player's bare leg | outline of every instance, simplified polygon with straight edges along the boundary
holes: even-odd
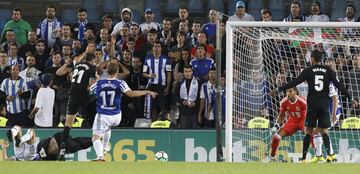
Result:
[[[70,130],[75,119],[76,115],[72,115],[68,114],[66,117],[65,124],[62,135],[61,140],[60,150],[58,158],[59,161],[64,161],[65,159],[65,155],[66,151],[67,141],[69,136]]]

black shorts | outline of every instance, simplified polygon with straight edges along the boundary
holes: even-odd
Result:
[[[89,96],[88,94],[78,93],[74,93],[70,94],[67,106],[67,114],[71,115],[75,115],[76,113],[80,112],[80,108],[85,108],[89,101]]]
[[[158,111],[159,113],[161,110],[165,110],[168,109],[169,103],[170,101],[168,95],[164,95],[164,91],[166,88],[166,86],[162,85],[151,84],[150,86],[149,84],[148,90],[159,93],[158,94],[158,96],[154,98],[152,98],[152,109],[156,108]],[[170,90],[169,92],[171,92]]]
[[[305,126],[312,128],[317,127],[323,128],[327,128],[331,127],[331,123],[328,105],[322,105],[324,106],[314,104],[312,105],[308,105],[307,113],[305,122]]]

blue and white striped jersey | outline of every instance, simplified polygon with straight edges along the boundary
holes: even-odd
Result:
[[[144,73],[152,74],[156,74],[156,77],[148,80],[148,84],[155,84],[166,85],[167,77],[167,72],[171,72],[172,70],[170,60],[167,56],[161,55],[160,58],[156,59],[155,59],[153,55],[146,57],[143,68],[143,70]]]
[[[207,117],[208,115],[210,105],[212,105],[211,94],[212,93],[213,93],[215,86],[210,83],[210,81],[207,82],[201,85],[200,94],[200,99],[205,99],[204,116]],[[214,120],[215,114],[214,110],[211,110],[210,113],[210,117],[207,119],[211,120]]]
[[[20,76],[18,80],[11,80],[10,78],[6,78],[2,83],[0,89],[1,91],[5,92],[6,96],[13,96],[15,100],[11,101],[6,100],[7,104],[7,111],[13,114],[19,113],[25,110],[27,106],[26,103],[25,99],[21,98],[18,94],[18,90],[22,90],[23,93],[28,91],[29,90],[26,83]]]
[[[97,97],[97,113],[101,114],[110,115],[115,115],[121,113],[121,102],[122,94],[130,90],[130,89],[125,81],[121,80],[113,79],[103,79],[105,80],[100,80],[96,83],[90,87],[91,92],[95,93]]]
[[[337,88],[335,87],[333,83],[330,83],[329,88],[329,97],[332,98],[333,96],[337,96],[338,106],[336,111],[336,115],[340,115],[341,113],[342,106],[340,105],[342,105],[341,102],[340,96],[339,96]],[[330,99],[329,106],[329,113],[332,114],[333,101],[334,100]]]

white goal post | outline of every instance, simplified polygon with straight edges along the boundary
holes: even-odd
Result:
[[[289,81],[297,76],[303,67],[309,66],[309,57],[313,49],[323,49],[325,59],[336,63],[335,67],[342,66],[338,71],[338,75],[345,79],[348,84],[347,88],[355,99],[360,91],[359,79],[350,77],[352,70],[355,66],[348,62],[345,64],[341,64],[343,59],[356,62],[356,55],[360,55],[360,23],[354,22],[260,22],[228,21],[226,24],[226,110],[225,133],[225,149],[224,156],[226,162],[259,161],[269,150],[269,139],[268,128],[258,129],[251,129],[247,127],[250,119],[263,116],[267,118],[271,121],[270,116],[276,119],[281,98],[267,98],[267,89],[275,89],[279,84],[277,77],[285,74],[285,81]],[[343,147],[342,145],[344,139],[348,140],[348,153],[358,153],[357,149],[360,149],[360,129],[342,129],[340,124],[345,122],[345,119],[353,116],[358,117],[358,113],[350,108],[344,98],[341,120],[338,124],[338,128],[331,133],[330,138],[340,140],[332,142],[336,153],[340,153]],[[257,80],[264,85],[258,90],[264,92],[260,94],[254,94],[267,99],[267,101],[261,101],[262,109],[257,108],[257,99],[251,99],[252,92],[257,93],[250,88],[254,88],[258,86],[252,84],[255,76],[259,76]],[[296,145],[288,145],[285,154],[298,150]],[[287,140],[301,142],[302,140],[302,134],[297,134],[295,137]],[[260,155],[258,158],[254,157],[254,153]],[[255,151],[246,151],[251,147]],[[358,91],[353,87],[359,86]],[[344,154],[343,161],[347,160]],[[242,88],[249,88],[243,91]],[[243,104],[250,101],[250,104]],[[236,142],[241,143],[235,146]]]

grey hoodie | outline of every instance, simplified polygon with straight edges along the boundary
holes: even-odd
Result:
[[[111,34],[112,36],[114,35],[118,35],[120,31],[124,25],[129,25],[129,26],[133,24],[137,24],[136,22],[132,21],[133,14],[131,10],[132,9],[127,8],[123,8],[125,9],[122,9],[121,13],[121,17],[122,21],[116,24]],[[124,21],[123,17],[123,13],[126,11],[130,13],[130,21],[128,22]]]

